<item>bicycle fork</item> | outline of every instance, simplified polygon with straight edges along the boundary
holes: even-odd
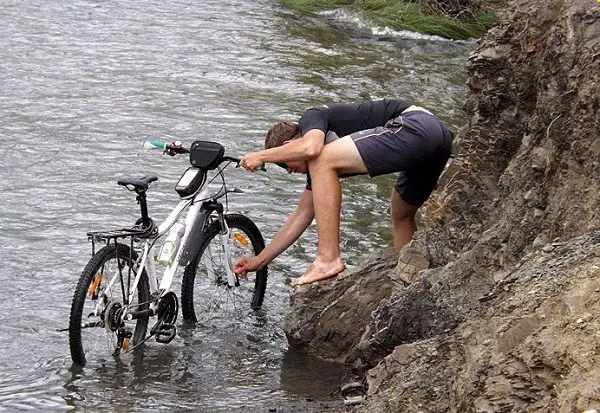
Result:
[[[218,221],[220,226],[220,230],[217,236],[220,242],[218,246],[220,250],[219,253],[225,255],[225,268],[227,285],[230,289],[239,285],[239,281],[233,269],[233,264],[232,260],[231,247],[229,241],[229,228],[223,214],[219,212],[218,217]],[[213,264],[213,251],[208,247],[207,250],[203,256],[203,263],[207,271],[214,280],[215,277],[215,270]]]
[[[239,286],[239,281],[235,273],[234,274],[233,266],[231,250],[231,246],[229,242],[229,228],[222,214],[220,214],[219,217],[221,228],[220,234],[221,244],[226,260],[225,264],[227,276],[227,283],[229,288],[233,288],[235,286]]]

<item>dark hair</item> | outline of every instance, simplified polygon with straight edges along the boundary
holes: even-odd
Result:
[[[298,124],[293,122],[280,122],[271,127],[267,133],[265,140],[265,149],[268,149],[280,146],[286,141],[299,138],[301,136],[299,129]]]

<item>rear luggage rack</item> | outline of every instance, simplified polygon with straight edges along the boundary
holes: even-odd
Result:
[[[99,231],[95,231],[87,232],[87,236],[89,241],[107,241],[113,239],[132,237],[137,238],[146,238],[150,235],[152,231],[148,231],[148,229],[126,228],[111,230]]]
[[[130,228],[123,228],[111,230],[91,231],[86,233],[88,240],[92,242],[92,253],[95,253],[95,242],[105,242],[107,245],[112,241],[116,243],[119,238],[130,238],[130,242],[132,245],[134,240],[145,239],[154,236],[158,230],[158,228],[154,222],[148,217],[149,222],[145,225],[137,224]]]

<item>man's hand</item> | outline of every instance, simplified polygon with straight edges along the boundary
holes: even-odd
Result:
[[[259,168],[265,163],[262,161],[261,152],[250,152],[243,156],[240,162],[240,166],[252,172],[256,171]]]
[[[234,265],[234,272],[241,277],[246,278],[248,272],[253,272],[261,269],[261,263],[257,256],[253,257],[243,257],[237,261]]]

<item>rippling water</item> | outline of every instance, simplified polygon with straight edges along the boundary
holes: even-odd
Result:
[[[131,223],[138,211],[132,195],[115,184],[121,176],[155,172],[161,178],[149,193],[150,213],[160,220],[176,202],[173,187],[187,162],[140,149],[143,139],[171,135],[189,144],[198,138],[220,141],[234,155],[259,148],[268,125],[283,119],[295,120],[309,105],[385,97],[409,98],[436,111],[453,126],[460,126],[466,56],[475,45],[391,32],[363,25],[356,16],[340,11],[306,18],[284,9],[275,0],[244,0],[221,2],[175,0],[170,2],[101,0],[46,1],[10,0],[0,2],[0,278],[0,317],[4,330],[0,338],[0,410],[156,410],[261,411],[281,407],[302,411],[338,396],[330,394],[339,387],[344,368],[323,364],[289,350],[282,328],[289,292],[283,280],[300,273],[316,254],[314,228],[272,265],[264,312],[247,328],[224,331],[181,329],[178,338],[165,347],[152,342],[138,357],[74,370],[71,366],[66,333],[56,331],[67,326],[70,301],[77,278],[89,258],[90,249],[85,236],[86,230]],[[344,183],[343,258],[355,265],[356,257],[389,243],[387,211],[391,177],[373,179],[353,178]],[[252,176],[238,169],[228,177],[247,194],[236,198],[232,208],[250,214],[269,240],[290,211],[303,187],[303,177],[287,175],[276,167]]]

